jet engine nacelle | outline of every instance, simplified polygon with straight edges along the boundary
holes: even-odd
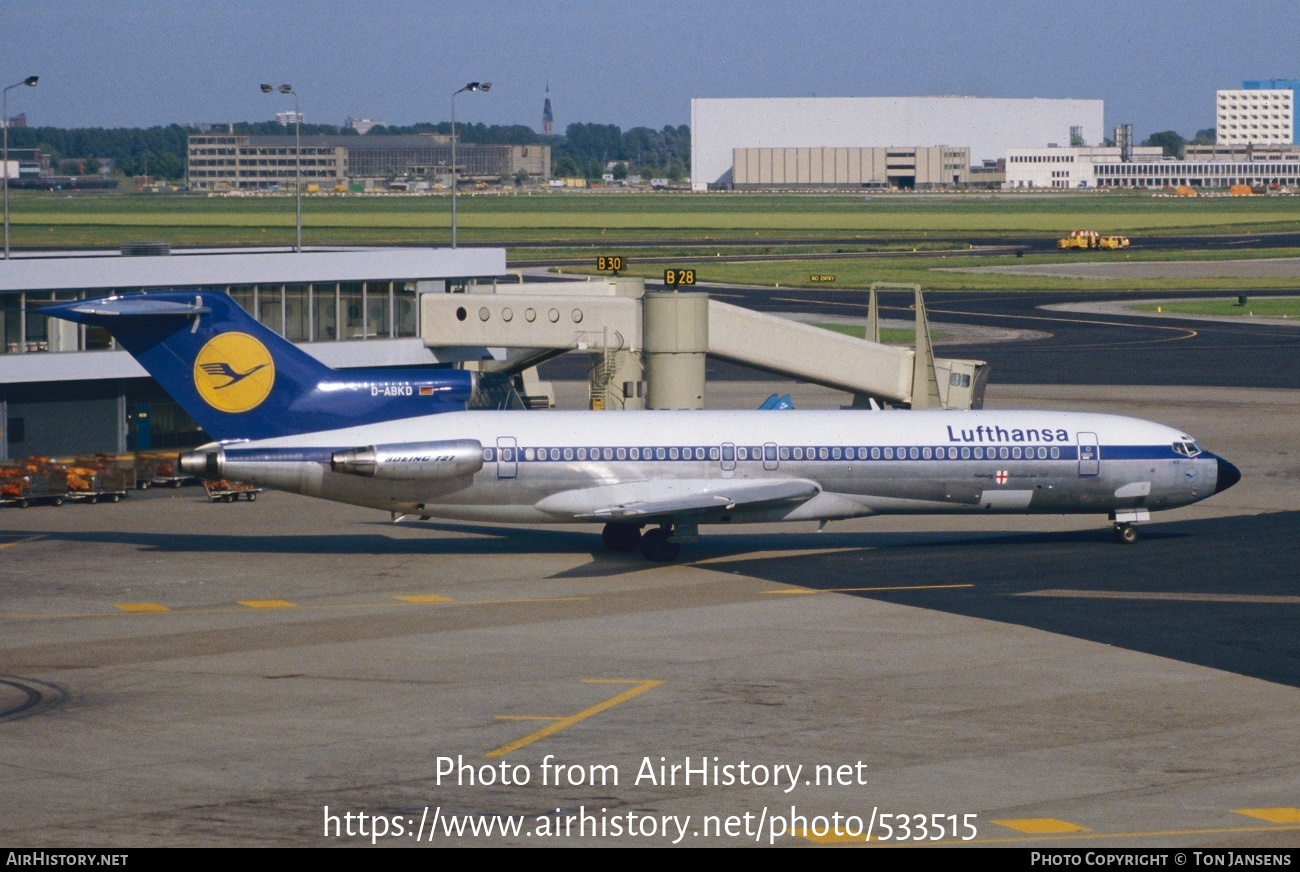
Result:
[[[334,452],[331,457],[331,468],[336,472],[372,478],[399,480],[435,480],[455,478],[475,474],[483,468],[484,456],[482,444],[476,440],[463,439],[431,442],[379,445]]]

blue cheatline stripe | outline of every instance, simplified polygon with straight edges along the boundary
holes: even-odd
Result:
[[[1078,461],[1078,447],[1073,445],[1022,446],[780,446],[777,458],[764,457],[763,446],[736,446],[735,454],[724,459],[720,447],[716,446],[611,446],[519,447],[513,449],[513,458],[506,462],[587,462],[591,461],[682,462],[751,462],[877,462],[1046,461]],[[225,457],[230,461],[275,463],[294,462],[330,463],[333,453],[358,446],[302,448],[225,448]],[[1098,460],[1154,460],[1185,459],[1169,446],[1102,446],[1098,450]],[[501,448],[484,447],[484,460],[495,463]]]
[[[789,462],[945,462],[979,460],[992,461],[1078,461],[1078,445],[984,446],[907,446],[891,445],[863,446],[779,446],[777,457],[765,456],[764,445],[736,446],[728,451],[725,459],[719,446],[571,446],[523,447],[514,448],[514,462],[580,462],[587,461],[682,462],[686,461]],[[1168,445],[1120,446],[1100,445],[1097,460],[1164,460],[1183,458]],[[497,461],[497,449],[485,448],[485,461]]]

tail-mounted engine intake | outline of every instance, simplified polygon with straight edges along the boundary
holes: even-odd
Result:
[[[182,473],[195,477],[212,480],[223,477],[224,452],[220,446],[210,445],[198,449],[181,453],[177,459],[177,466]]]
[[[477,473],[484,465],[483,447],[477,440],[447,440],[434,442],[380,445],[334,452],[331,457],[331,467],[334,472],[382,479],[421,480],[449,479]]]

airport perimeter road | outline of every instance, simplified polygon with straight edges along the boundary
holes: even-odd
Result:
[[[165,845],[662,845],[807,845],[838,816],[842,831],[903,835],[901,815],[924,814],[932,842],[1067,847],[1300,845],[1300,652],[1295,645],[1300,588],[1296,447],[1300,442],[1300,391],[993,387],[989,405],[1109,409],[1181,425],[1242,468],[1242,483],[1204,503],[1157,518],[1134,547],[1113,544],[1103,518],[893,518],[837,523],[818,535],[810,524],[706,532],[674,566],[604,552],[595,527],[523,528],[421,522],[392,525],[381,513],[268,492],[257,503],[209,504],[197,488],[149,492],[118,504],[0,511],[0,842],[45,848]],[[717,392],[732,407],[751,407],[767,387],[726,385]],[[798,386],[806,409],[843,400]]]

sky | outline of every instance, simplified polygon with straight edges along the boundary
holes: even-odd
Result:
[[[449,119],[452,93],[469,81],[492,81],[490,93],[465,93],[456,98],[457,121],[541,126],[542,99],[549,81],[558,133],[574,122],[611,123],[624,128],[688,124],[692,97],[902,96],[945,95],[1104,99],[1106,128],[1132,122],[1138,138],[1169,128],[1188,136],[1214,124],[1214,91],[1257,78],[1300,78],[1300,6],[1282,0],[1161,2],[948,2],[944,0],[804,0],[681,0],[530,2],[483,0],[465,3],[387,0],[366,3],[337,0],[49,0],[27,5],[8,0],[0,8],[0,67],[6,85],[39,74],[39,86],[9,91],[10,114],[26,113],[32,126],[128,127],[175,123],[268,120],[293,105],[290,97],[261,94],[258,83],[293,84],[307,122],[336,124],[362,116],[395,125]]]

